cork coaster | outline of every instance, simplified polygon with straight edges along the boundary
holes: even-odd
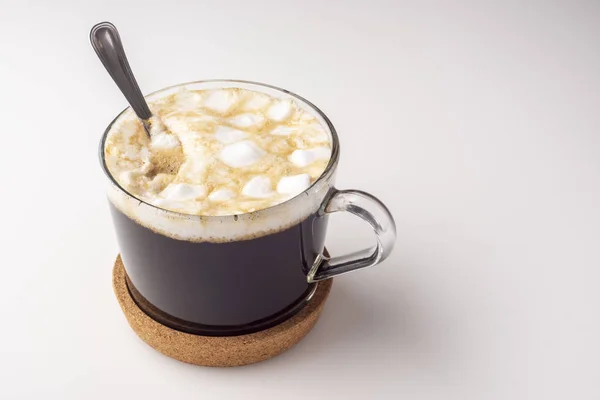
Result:
[[[240,366],[255,363],[269,359],[285,351],[301,340],[312,329],[319,317],[332,286],[332,279],[320,282],[314,295],[307,305],[297,314],[284,322],[271,328],[258,332],[240,336],[218,337],[200,336],[182,332],[165,326],[152,319],[136,305],[131,296],[127,287],[125,270],[119,254],[115,262],[113,270],[113,288],[119,303],[131,327],[140,338],[153,348],[167,356],[183,362],[202,366],[221,367]]]

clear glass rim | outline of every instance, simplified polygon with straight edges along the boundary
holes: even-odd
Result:
[[[101,166],[104,173],[107,177],[121,192],[145,205],[171,215],[189,218],[196,218],[204,220],[211,219],[236,218],[241,215],[250,215],[259,212],[267,212],[271,210],[275,211],[280,208],[284,207],[289,203],[302,196],[308,194],[312,188],[318,185],[324,180],[330,179],[334,172],[339,160],[339,140],[336,129],[325,113],[312,103],[303,97],[288,90],[271,85],[254,81],[230,79],[211,79],[205,80],[192,81],[173,85],[157,90],[144,96],[146,98],[175,88],[199,84],[216,83],[220,83],[247,84],[262,87],[281,92],[294,98],[302,102],[308,106],[320,116],[326,124],[330,132],[332,141],[332,150],[331,157],[324,171],[314,183],[302,192],[295,196],[283,202],[273,206],[247,213],[217,216],[206,215],[188,214],[162,208],[147,202],[133,194],[129,192],[119,184],[109,171],[104,155],[105,143],[109,132],[116,121],[127,111],[132,107],[127,107],[118,114],[110,123],[104,132],[101,138],[98,153]]]

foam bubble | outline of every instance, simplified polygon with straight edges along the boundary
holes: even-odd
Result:
[[[243,188],[242,193],[245,196],[255,198],[262,198],[269,197],[273,194],[271,182],[270,178],[263,176],[256,176],[246,183]]]
[[[224,163],[231,167],[236,168],[249,166],[260,160],[265,155],[265,151],[260,148],[253,142],[249,140],[243,140],[245,141],[238,142],[228,145],[221,150],[219,157]]]
[[[208,108],[214,111],[221,113],[225,113],[231,109],[238,101],[238,96],[236,92],[232,90],[220,89],[210,92],[204,101],[204,105]]]
[[[277,192],[281,194],[285,194],[296,195],[302,192],[310,186],[310,176],[307,174],[299,174],[297,175],[289,176],[285,176],[280,179],[277,188]]]
[[[246,133],[240,130],[232,128],[225,126],[219,126],[215,132],[215,138],[220,142],[224,144],[228,144],[236,142],[241,140],[247,137]]]
[[[295,150],[289,157],[289,161],[295,165],[299,167],[305,167],[309,165],[318,160],[327,160],[330,156],[331,152],[330,148],[322,146],[311,149],[304,150],[300,149]]]
[[[281,100],[272,105],[267,111],[268,117],[272,120],[280,122],[285,120],[289,118],[293,110],[293,104],[291,100]]]

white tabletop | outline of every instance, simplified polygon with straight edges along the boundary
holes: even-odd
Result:
[[[3,260],[0,299],[0,398],[15,399],[295,399],[599,399],[600,275],[600,7],[592,1],[532,2],[402,1],[189,1],[2,1],[0,16],[0,153]],[[104,180],[97,160],[97,145],[104,128],[126,104],[87,42],[92,24],[109,19],[119,27],[131,64],[145,93],[179,82],[211,78],[237,78],[270,83],[299,93],[325,110],[341,134],[342,156],[337,180],[339,188],[358,188],[375,194],[390,207],[398,226],[397,249],[383,265],[338,278],[320,321],[306,339],[284,355],[260,364],[236,369],[211,369],[187,365],[162,356],[135,337],[121,312],[111,288],[111,265],[118,251],[103,190]],[[349,216],[333,216],[327,242],[334,254],[353,250],[372,241],[367,227]]]

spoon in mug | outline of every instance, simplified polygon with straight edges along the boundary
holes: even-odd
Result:
[[[158,117],[152,114],[129,65],[118,31],[111,22],[102,22],[93,26],[90,32],[90,43],[106,69],[125,97],[142,124],[151,142],[151,161],[153,165],[152,176],[159,173],[176,174],[183,161],[183,152],[178,138],[169,131]],[[167,146],[153,146],[154,139],[160,139],[155,141],[171,143]]]

